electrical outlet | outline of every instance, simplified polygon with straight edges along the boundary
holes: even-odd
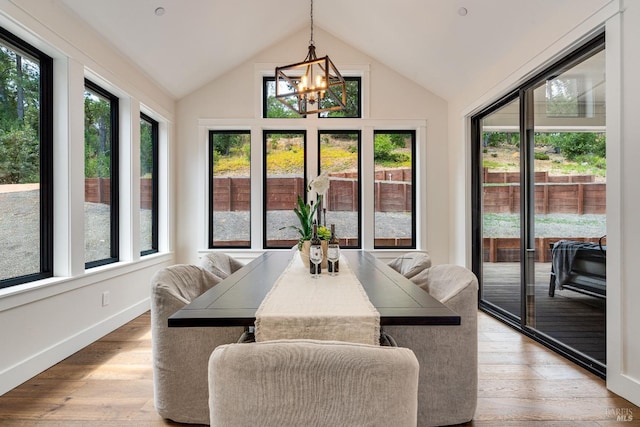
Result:
[[[102,305],[103,307],[109,305],[110,301],[110,292],[108,291],[104,291],[102,294]]]

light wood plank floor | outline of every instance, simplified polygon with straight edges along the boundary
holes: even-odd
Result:
[[[4,427],[21,426],[96,426],[154,426],[179,425],[160,418],[154,410],[152,378],[150,316],[146,313],[20,386],[0,397],[0,425]],[[604,381],[571,363],[485,314],[479,313],[479,397],[475,420],[468,426],[538,426],[542,427],[597,426],[623,426],[640,425],[640,408],[606,390]],[[630,422],[616,421],[616,414],[630,414],[635,418]]]

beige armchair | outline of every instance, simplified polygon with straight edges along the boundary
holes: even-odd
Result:
[[[420,364],[418,395],[418,426],[434,426],[456,424],[470,421],[474,417],[477,401],[478,374],[477,345],[477,306],[478,284],[477,279],[471,271],[463,267],[454,265],[436,265],[421,272],[412,278],[412,281],[461,316],[461,326],[385,326],[385,331],[393,337],[399,346],[412,349]]]
[[[218,252],[212,252],[204,255],[200,260],[198,265],[221,279],[224,279],[236,271],[244,266],[241,262],[230,256],[224,253]]]
[[[221,344],[236,342],[243,332],[243,327],[168,328],[167,321],[169,316],[218,283],[220,279],[203,269],[193,265],[175,265],[161,270],[152,278],[151,301],[152,348],[153,358],[154,398],[156,409],[162,417],[178,422],[204,424],[209,424],[207,369],[209,357],[214,349]]]
[[[280,340],[249,344],[232,344],[216,348],[209,361],[209,397],[211,426],[253,427],[348,426],[414,427],[416,423],[418,364],[414,354],[406,348],[385,347],[330,341],[302,340]]]
[[[407,278],[410,279],[425,269],[431,267],[431,260],[430,255],[426,252],[411,252],[394,259],[388,263],[389,266]]]

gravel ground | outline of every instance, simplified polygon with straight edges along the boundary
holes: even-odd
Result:
[[[7,193],[0,193],[0,280],[32,273],[39,270],[39,190]],[[85,203],[85,261],[97,260],[109,257],[107,242],[110,240],[109,225],[110,209],[108,205],[93,203]],[[141,215],[141,225],[143,236],[141,243],[143,249],[151,246],[150,240],[151,218],[149,210],[142,210]]]
[[[248,240],[250,227],[249,212],[219,212],[215,213],[214,235],[217,240]],[[376,236],[411,237],[411,225],[410,216],[405,213],[378,213],[375,218]],[[299,235],[296,230],[290,228],[291,225],[299,226],[299,221],[293,211],[272,211],[267,213],[267,221],[270,225],[267,235],[268,240],[297,239]],[[336,234],[340,237],[357,236],[357,215],[353,212],[331,212],[326,215],[327,226],[333,223],[336,228]]]

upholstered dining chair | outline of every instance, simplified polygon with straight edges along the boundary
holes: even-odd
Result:
[[[209,358],[209,398],[211,427],[229,426],[240,427],[259,426],[263,427],[336,426],[377,426],[412,427],[416,426],[418,363],[412,351],[405,348],[387,347],[332,341],[302,340],[278,340],[247,344],[233,344],[217,347]]]
[[[431,260],[430,255],[426,252],[411,252],[404,255],[399,256],[388,263],[389,266],[401,274],[410,279],[423,270],[431,266]]]
[[[204,255],[200,260],[198,265],[221,279],[224,279],[236,271],[244,266],[244,264],[232,257],[222,252],[212,252]]]
[[[183,423],[209,424],[207,367],[210,354],[218,345],[236,342],[244,331],[244,327],[168,328],[167,318],[219,282],[220,278],[197,266],[182,264],[167,267],[157,272],[152,279],[151,296],[151,316],[154,394],[155,409],[164,418]]]
[[[418,395],[418,426],[433,426],[457,424],[470,421],[474,417],[477,401],[478,373],[477,332],[477,307],[478,285],[476,276],[469,270],[461,266],[446,264],[426,268],[410,280],[461,316],[461,324],[457,326],[431,326],[423,325],[401,326],[387,325],[384,330],[392,335],[399,346],[409,348],[414,352],[420,364]]]

